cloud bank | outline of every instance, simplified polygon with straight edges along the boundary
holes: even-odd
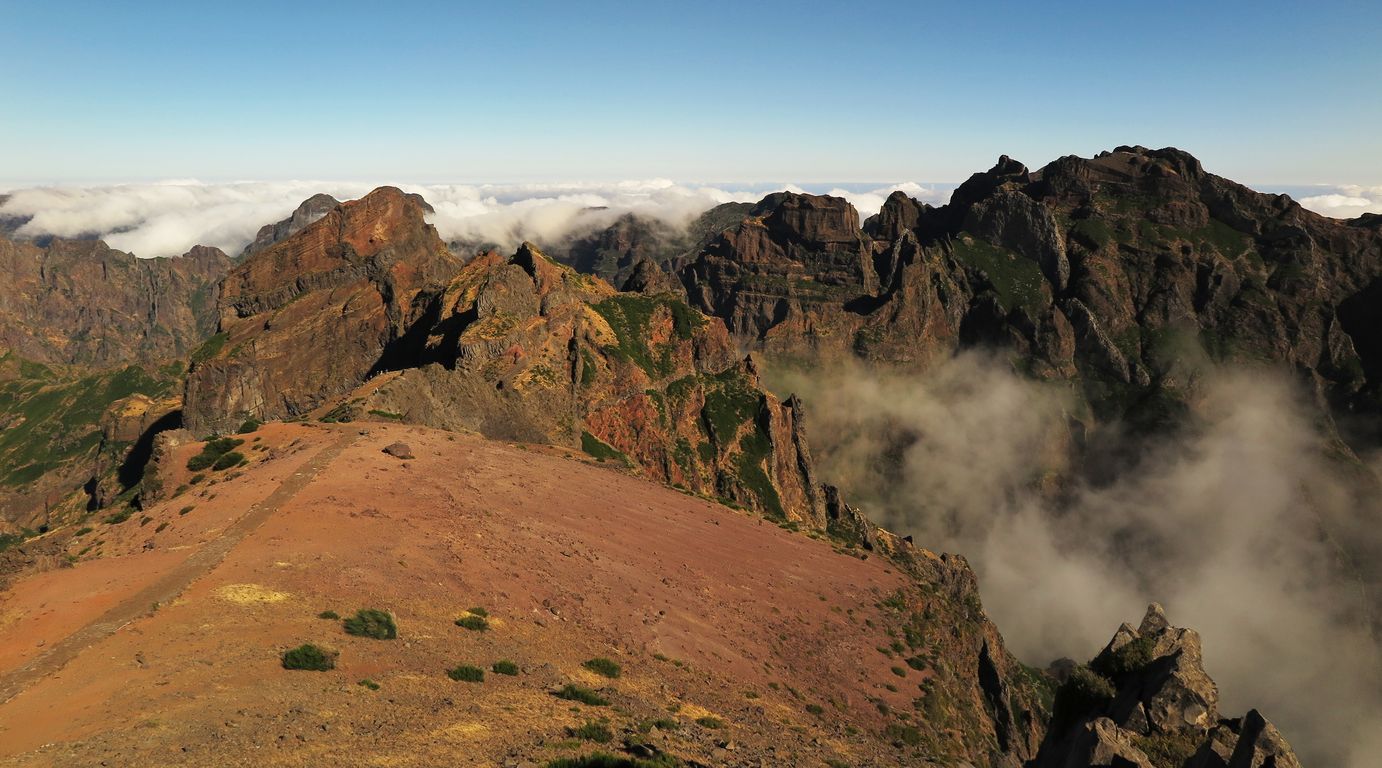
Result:
[[[1112,430],[1098,438],[1106,448],[1136,448],[1137,460],[1098,481],[1065,480],[1071,398],[1064,388],[1024,380],[999,361],[968,352],[923,374],[894,374],[842,364],[797,373],[766,366],[775,390],[802,394],[808,407],[808,427],[823,480],[836,483],[875,520],[929,548],[966,554],[978,574],[986,607],[1019,657],[1039,667],[1062,655],[1088,660],[1124,621],[1136,621],[1149,601],[1162,601],[1174,623],[1201,631],[1207,671],[1220,684],[1224,712],[1236,715],[1256,706],[1277,723],[1307,764],[1373,766],[1382,740],[1382,658],[1366,617],[1378,607],[1365,596],[1355,569],[1380,566],[1359,557],[1382,546],[1375,478],[1361,483],[1354,467],[1328,461],[1310,409],[1287,380],[1262,371],[1202,370],[1193,424],[1179,436],[1131,442]]]
[[[1327,188],[1319,194],[1304,196],[1299,201],[1303,207],[1321,214],[1338,218],[1354,218],[1365,213],[1382,213],[1382,186],[1346,185],[1334,188]]]
[[[297,181],[206,184],[185,179],[158,183],[92,187],[40,187],[15,190],[0,206],[0,217],[24,222],[14,231],[18,237],[97,237],[113,247],[143,257],[177,256],[198,244],[214,246],[234,255],[250,242],[259,228],[287,217],[302,200],[321,192],[343,200],[358,198],[374,186],[366,183]],[[551,243],[578,229],[599,226],[624,213],[635,212],[680,225],[717,204],[734,201],[753,202],[776,190],[805,191],[796,185],[761,185],[735,189],[679,184],[665,179],[592,184],[523,184],[519,185],[397,184],[406,191],[421,194],[437,211],[431,220],[447,240],[482,241],[512,248],[525,239]],[[885,187],[812,189],[848,198],[866,216],[876,213],[890,192],[897,188],[928,202],[942,203],[949,190],[907,182]]]

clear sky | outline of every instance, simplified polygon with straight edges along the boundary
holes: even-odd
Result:
[[[1121,144],[1175,145],[1195,153],[1213,171],[1252,184],[1382,184],[1382,2],[1021,2],[635,2],[84,2],[0,0],[0,181],[32,183],[195,179],[404,179],[417,182],[664,178],[692,181],[959,181],[1005,152],[1035,167],[1063,154],[1089,154]]]

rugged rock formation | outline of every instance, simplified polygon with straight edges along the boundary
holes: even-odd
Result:
[[[1382,377],[1382,335],[1376,332],[1382,284],[1382,232],[1366,218],[1341,222],[1308,212],[1286,197],[1261,194],[1204,171],[1195,159],[1180,151],[1123,147],[1090,159],[1064,157],[1033,173],[1009,157],[959,187],[948,205],[937,209],[896,194],[857,232],[851,207],[843,200],[802,195],[768,197],[736,229],[721,236],[680,273],[694,307],[724,318],[735,336],[766,350],[789,353],[856,354],[868,358],[920,365],[965,345],[984,344],[1008,348],[1035,376],[1076,380],[1099,415],[1154,421],[1166,415],[1164,404],[1183,399],[1185,350],[1200,346],[1212,356],[1272,360],[1292,366],[1309,380],[1323,402],[1351,410],[1377,411]]]
[[[1130,766],[1141,768],[1298,768],[1299,763],[1283,737],[1255,710],[1236,720],[1219,718],[1217,686],[1203,671],[1198,633],[1171,626],[1160,606],[1153,603],[1138,628],[1124,624],[1103,651],[1086,666],[1076,667],[1056,694],[1052,722],[1032,768],[1072,768]]]
[[[424,287],[435,287],[460,268],[423,217],[429,209],[419,197],[385,186],[358,200],[343,204],[290,238],[252,255],[232,270],[222,285],[217,333],[194,354],[185,395],[187,427],[198,434],[232,429],[248,415],[269,419],[299,415],[359,385],[379,365],[387,347],[399,341],[423,311],[414,301]]]
[[[340,205],[339,201],[327,194],[317,194],[309,198],[299,205],[289,217],[273,224],[267,224],[260,228],[254,240],[245,247],[238,256],[242,260],[253,254],[266,249],[290,237],[320,219]]]
[[[230,266],[230,259],[218,249],[198,246],[179,258],[140,259],[94,240],[53,240],[45,247],[0,237],[0,349],[38,363],[109,368],[141,363],[159,363],[184,356],[214,329],[217,285]]]
[[[736,226],[755,206],[742,203],[725,203],[706,211],[683,226],[636,214],[624,214],[608,226],[578,235],[565,242],[551,244],[546,250],[554,259],[585,273],[598,275],[614,285],[621,286],[631,278],[642,262],[649,262],[667,272],[673,272],[692,259],[725,229]]]
[[[673,295],[621,294],[599,279],[581,275],[526,244],[510,257],[491,251],[460,265],[424,220],[425,202],[385,187],[333,211],[295,235],[248,258],[231,272],[222,287],[220,331],[194,356],[185,396],[186,426],[197,434],[231,430],[246,418],[298,417],[323,408],[324,419],[343,420],[371,414],[437,426],[473,429],[493,437],[563,444],[638,468],[651,477],[823,531],[833,524],[861,546],[875,546],[878,538],[855,510],[841,503],[827,505],[826,492],[813,477],[797,401],[780,402],[761,388],[753,360],[737,361],[722,323],[700,316]]]

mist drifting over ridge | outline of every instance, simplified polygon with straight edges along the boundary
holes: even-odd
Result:
[[[1302,393],[1279,370],[1207,365],[1193,372],[1197,393],[1189,423],[1176,433],[1149,438],[1121,436],[1112,424],[1103,447],[1133,457],[1110,476],[1053,487],[1072,468],[1061,465],[1070,437],[1066,420],[1076,401],[1065,387],[1019,377],[1006,362],[983,353],[967,351],[923,373],[891,373],[857,363],[804,369],[766,365],[775,391],[799,393],[807,403],[809,432],[824,481],[836,483],[877,522],[931,549],[963,553],[976,568],[986,608],[1017,655],[1037,667],[1063,655],[1082,661],[1094,656],[1121,622],[1135,620],[1148,601],[1162,602],[1173,620],[1202,633],[1206,670],[1218,681],[1225,710],[1268,710],[1309,764],[1372,767],[1382,745],[1382,657],[1368,617],[1377,615],[1376,597],[1366,594],[1338,537],[1344,533],[1352,552],[1377,552],[1382,542],[1377,526],[1382,504],[1376,493],[1379,457],[1366,457],[1364,468],[1326,458],[1331,438],[1321,432]]]

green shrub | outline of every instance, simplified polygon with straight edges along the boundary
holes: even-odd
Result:
[[[497,674],[515,676],[519,674],[519,668],[514,662],[506,660],[496,661],[492,666],[491,671]]]
[[[474,631],[486,631],[488,628],[488,621],[482,616],[472,614],[459,618],[454,622],[457,626]]]
[[[675,731],[680,729],[680,723],[674,719],[666,718],[659,718],[655,719],[641,721],[636,727],[640,733],[648,733],[654,728],[665,731]]]
[[[90,527],[83,527],[74,532],[74,537],[78,537],[86,535],[92,532],[94,529]]]
[[[224,456],[243,444],[243,440],[237,438],[217,437],[207,441],[201,452],[189,459],[186,466],[190,471],[197,472],[212,467]],[[196,477],[192,481],[196,483]]]
[[[186,506],[179,510],[178,515],[184,515],[188,514],[193,511],[195,507],[190,505]]]
[[[324,610],[316,616],[321,619],[332,620],[339,620],[340,618],[339,614],[332,610]]]
[[[889,669],[893,674],[899,677],[905,677],[907,673],[903,667],[898,666],[894,666]]]
[[[478,667],[467,665],[462,665],[452,669],[447,672],[448,677],[454,681],[475,682],[483,682],[484,678],[484,671]]]
[[[566,729],[568,736],[598,743],[607,743],[613,739],[613,733],[604,723],[589,721],[579,727]]]
[[[885,730],[885,734],[895,745],[916,746],[922,742],[923,738],[919,729],[914,726],[906,725],[890,724]]]
[[[1156,641],[1154,637],[1149,635],[1140,637],[1125,644],[1115,651],[1103,651],[1088,665],[1092,670],[1111,680],[1118,680],[1124,676],[1141,670],[1151,663]]]
[[[1083,716],[1101,712],[1112,700],[1116,692],[1110,681],[1085,665],[1080,665],[1073,670],[1069,678],[1056,692],[1052,708],[1051,731],[1057,732],[1075,723]]]
[[[598,657],[585,661],[582,665],[585,669],[608,678],[614,679],[620,677],[621,669],[619,665],[608,658]]]
[[[824,713],[823,707],[817,704],[807,704],[805,710],[810,714],[818,716]]]
[[[670,756],[664,755],[649,759],[620,756],[597,752],[589,755],[557,759],[547,763],[546,768],[674,768],[681,765],[680,761]]]
[[[361,609],[353,616],[345,619],[343,623],[344,631],[349,635],[368,637],[376,639],[397,639],[397,629],[393,618],[389,613],[375,609]]]
[[[697,724],[709,729],[721,729],[724,725],[723,721],[718,718],[711,716],[704,716],[696,719]]]
[[[159,533],[168,528],[170,524],[168,521],[163,521],[155,528],[154,532]]]
[[[242,453],[235,451],[231,451],[219,457],[212,465],[211,469],[214,471],[221,471],[238,466],[246,461],[245,457]]]
[[[305,644],[283,653],[281,662],[284,669],[293,670],[325,671],[334,669],[335,665],[336,654],[311,644]]]
[[[363,679],[357,682],[359,685],[373,691],[376,691],[380,689],[380,685],[372,680],[370,679]]]
[[[256,419],[250,418],[243,422],[239,429],[237,430],[237,434],[249,434],[257,431],[262,426],[262,422]]]
[[[474,607],[467,609],[467,613],[484,618],[487,618],[489,614],[485,608],[481,607]]]
[[[611,702],[595,691],[586,687],[569,684],[552,694],[560,699],[577,702],[593,706],[607,706]]]

